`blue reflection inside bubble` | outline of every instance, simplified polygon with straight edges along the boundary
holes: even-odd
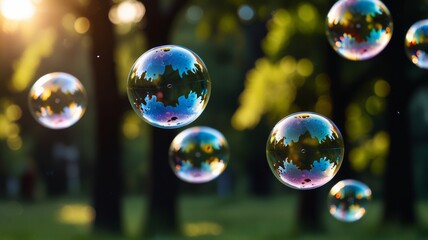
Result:
[[[132,106],[136,113],[145,121],[154,126],[162,128],[176,128],[184,126],[194,121],[203,111],[206,106],[210,96],[211,89],[210,78],[206,67],[200,58],[194,53],[188,49],[172,45],[168,45],[152,49],[143,54],[135,63],[130,72],[128,79],[128,96]]]
[[[332,7],[327,15],[326,24],[326,28],[327,38],[330,44],[337,53],[346,58],[352,60],[364,60],[372,58],[381,52],[386,46],[391,39],[393,27],[392,18],[386,6],[380,0],[338,0]]]
[[[337,172],[341,165],[344,151],[343,140],[339,130],[331,121],[323,116],[313,113],[305,112],[290,115],[284,118],[277,123],[270,134],[266,147],[266,152],[268,163],[273,173],[281,183],[293,188],[300,189],[311,189],[319,187],[330,181]]]

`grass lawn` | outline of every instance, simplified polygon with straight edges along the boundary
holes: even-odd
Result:
[[[380,222],[381,208],[378,202],[372,202],[368,212],[360,221],[353,223],[340,222],[331,217],[326,210],[323,216],[324,228],[322,232],[298,232],[296,226],[295,208],[297,199],[290,197],[257,198],[221,199],[214,196],[198,196],[194,197],[182,197],[179,202],[179,215],[181,222],[182,236],[159,236],[154,239],[220,239],[224,240],[233,239],[255,240],[298,239],[364,239],[428,239],[428,203],[418,204],[419,225],[414,227],[404,227],[397,225],[382,226]],[[145,220],[144,215],[146,200],[142,197],[126,197],[124,203],[125,236],[95,235],[91,233],[90,223],[92,212],[87,200],[69,198],[31,203],[20,203],[12,201],[0,201],[0,240],[85,240],[100,239],[104,240],[135,239],[141,239],[141,230]]]

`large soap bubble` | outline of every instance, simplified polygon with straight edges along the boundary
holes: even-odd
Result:
[[[229,151],[227,142],[223,135],[218,131],[212,128],[206,127],[192,127],[181,132],[175,137],[170,146],[169,155],[170,165],[177,177],[184,181],[191,183],[204,183],[212,180],[219,176],[223,172],[227,165],[229,160]]]
[[[417,66],[421,68],[428,69],[428,19],[427,19],[416,22],[409,29],[406,35],[405,40],[405,50],[407,55],[413,63]]]
[[[330,214],[337,219],[341,221],[349,222],[353,222],[359,220],[366,214],[368,202],[372,199],[371,198],[372,193],[369,187],[365,184],[357,180],[347,179],[348,180],[343,180],[334,185],[331,189],[328,196],[328,205]]]
[[[344,145],[342,136],[339,130],[331,120],[319,114],[308,112],[300,112],[288,116],[279,121],[274,127],[268,138],[266,149],[267,161],[275,177],[282,183],[292,188],[299,189],[313,189],[322,186],[331,180],[340,168],[343,159],[344,151]]]
[[[377,55],[384,49],[391,39],[393,28],[392,18],[388,9],[380,0],[340,0],[333,5],[326,18],[327,37],[330,44],[337,53],[345,58],[352,60],[364,60],[369,59]]]
[[[139,57],[132,67],[128,77],[128,98],[135,112],[145,121],[155,127],[171,129],[182,127],[189,124],[199,117],[205,108],[210,97],[211,87],[210,79],[207,68],[200,57],[190,50],[179,46],[171,45],[157,47],[149,50]]]
[[[55,129],[61,129],[70,127],[78,121],[84,114],[86,107],[86,93],[84,88],[77,78],[67,73],[59,72],[53,72],[43,76],[36,81],[30,90],[28,100],[30,111],[37,122],[48,128]]]

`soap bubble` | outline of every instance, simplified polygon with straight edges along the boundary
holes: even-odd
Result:
[[[405,40],[405,47],[406,53],[412,62],[416,65],[421,68],[428,69],[428,19],[422,20],[415,23],[410,27],[406,35]]]
[[[135,112],[144,120],[151,125],[156,127],[169,129],[182,127],[189,124],[199,117],[205,108],[209,99],[211,90],[210,78],[206,67],[202,60],[193,52],[183,47],[171,45],[166,45],[151,49],[138,58],[132,67],[128,77],[128,98]]]
[[[62,129],[70,127],[78,121],[84,114],[86,107],[86,93],[84,87],[78,79],[68,73],[58,72],[53,72],[43,76],[36,81],[30,90],[28,99],[30,110],[34,118],[42,125],[48,128],[55,129]]]
[[[368,186],[361,182],[356,180],[349,179],[347,180],[342,180],[332,187],[328,195],[328,203],[329,211],[333,217],[339,220],[347,222],[352,222],[356,221],[360,219],[365,215],[367,208],[368,203],[371,199],[372,192]]]
[[[392,18],[388,9],[380,0],[340,0],[333,5],[328,14],[326,20],[327,36],[328,40],[335,51],[345,58],[352,60],[364,60],[369,59],[375,56],[383,50],[391,39],[393,28]]]
[[[223,135],[218,131],[212,128],[206,127],[192,127],[181,132],[175,137],[170,146],[169,155],[170,165],[177,177],[184,181],[191,183],[204,183],[212,180],[219,176],[223,172],[227,165],[229,160],[229,151],[227,142]]]
[[[343,159],[344,151],[344,145],[342,136],[339,130],[332,121],[321,115],[315,113],[305,112],[300,112],[288,116],[279,121],[272,130],[268,138],[266,149],[267,161],[275,177],[282,183],[292,188],[299,189],[313,189],[321,186],[330,181],[340,168]]]

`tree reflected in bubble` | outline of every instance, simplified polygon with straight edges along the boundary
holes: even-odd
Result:
[[[135,112],[145,121],[155,127],[170,129],[182,127],[191,123],[198,118],[205,108],[208,102],[211,91],[211,86],[210,79],[207,68],[199,56],[190,50],[179,46],[171,45],[166,45],[151,49],[138,58],[131,69],[128,78],[128,98]]]
[[[344,145],[342,136],[339,130],[331,120],[319,114],[308,112],[302,112],[289,115],[278,122],[269,135],[266,148],[267,161],[275,177],[282,183],[292,188],[299,189],[313,189],[321,186],[330,181],[340,168],[343,159],[344,149]]]
[[[392,18],[388,9],[380,0],[340,0],[333,5],[328,14],[326,21],[326,28],[327,38],[330,44],[339,55],[350,60],[364,60],[372,58],[381,52],[389,42],[392,36],[393,27]]]
[[[192,127],[181,132],[175,137],[170,146],[169,153],[170,166],[178,178],[189,183],[204,183],[212,180],[219,176],[225,169],[229,160],[229,154],[228,143],[222,134],[218,131],[212,128],[206,127]]]
[[[29,93],[28,100],[30,111],[37,122],[48,128],[55,129],[61,129],[70,127],[78,121],[84,114],[86,107],[86,93],[82,85],[78,79],[67,73],[59,72],[55,72],[44,75],[35,82]]]

